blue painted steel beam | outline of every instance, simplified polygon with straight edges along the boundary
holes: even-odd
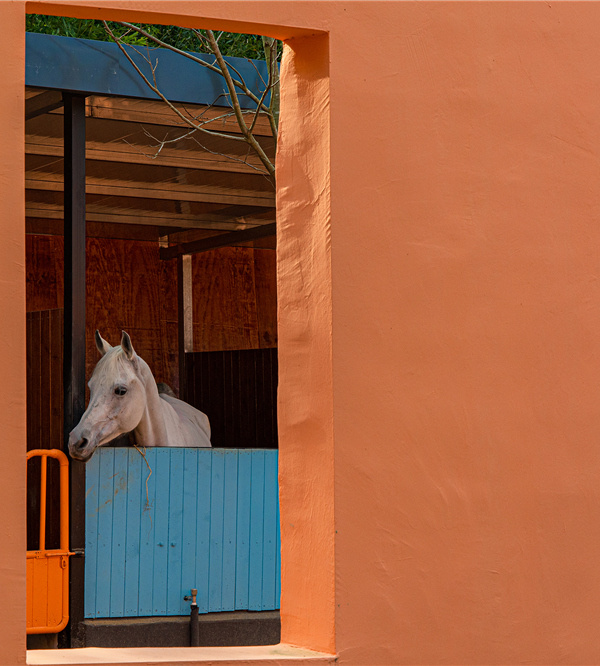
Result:
[[[25,81],[28,86],[94,95],[107,95],[149,99],[160,99],[144,82],[115,43],[33,33],[26,33],[26,68]],[[156,73],[158,87],[171,102],[223,106],[230,106],[223,77],[180,55],[166,49],[137,47],[139,54],[133,47],[127,47],[134,61],[151,80],[151,70],[146,55],[154,65],[158,59]],[[258,91],[265,88],[260,78],[267,80],[266,62],[252,61],[241,58],[226,58],[241,74],[250,90]],[[240,95],[240,102],[243,108],[255,108],[254,103],[244,95]],[[207,62],[212,62],[212,57],[204,54],[194,54]]]

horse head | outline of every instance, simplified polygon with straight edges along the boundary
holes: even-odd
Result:
[[[95,337],[96,345],[102,357],[96,366],[89,382],[90,398],[88,406],[80,421],[69,435],[69,452],[72,458],[83,461],[89,460],[96,448],[111,441],[120,435],[133,431],[140,422],[146,408],[146,390],[139,368],[141,360],[134,351],[129,335],[123,330],[120,346],[112,347],[96,330]]]

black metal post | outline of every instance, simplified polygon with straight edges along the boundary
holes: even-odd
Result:
[[[86,239],[85,216],[85,96],[64,93],[64,353],[63,370],[65,402],[64,413],[65,447],[68,440],[68,434],[80,419],[85,407],[85,330],[86,266],[85,247]],[[67,630],[70,647],[84,647],[83,621],[84,617],[84,561],[83,554],[85,543],[85,463],[70,459],[70,549],[80,555],[70,558],[70,621]]]

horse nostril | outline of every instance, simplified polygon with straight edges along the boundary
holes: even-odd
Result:
[[[79,451],[83,450],[87,444],[88,442],[87,438],[83,437],[77,442],[76,449]]]

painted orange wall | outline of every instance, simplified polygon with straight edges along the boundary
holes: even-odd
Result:
[[[600,663],[600,566],[600,420],[596,394],[600,371],[599,188],[600,92],[600,5],[596,2],[274,2],[144,2],[109,0],[104,9],[157,11],[205,16],[212,25],[267,33],[289,39],[284,73],[284,115],[278,167],[281,406],[282,618],[284,641],[317,649],[338,651],[340,664],[399,664]],[[23,345],[13,327],[2,320],[1,389],[13,402],[0,401],[0,416],[10,436],[9,464],[1,466],[0,583],[10,630],[0,644],[0,663],[23,663],[23,565],[14,548],[23,543],[23,479],[15,473],[24,455]],[[0,251],[0,294],[4,311],[24,313],[22,174],[14,165],[22,150],[22,2],[0,4],[6,38],[1,47],[10,55],[0,113],[3,141],[12,164],[0,166],[3,241]],[[99,15],[90,1],[83,10],[49,1],[29,4],[30,10]],[[14,547],[3,536],[14,533]]]

